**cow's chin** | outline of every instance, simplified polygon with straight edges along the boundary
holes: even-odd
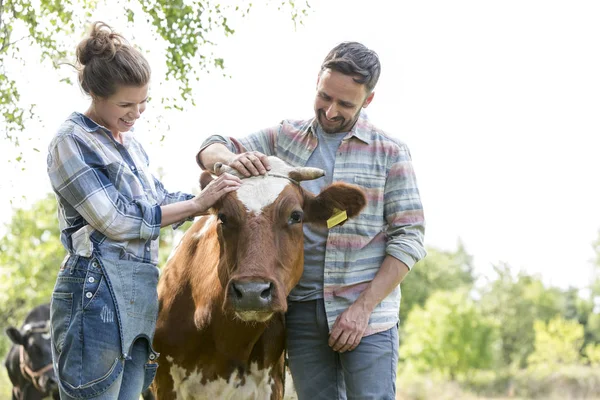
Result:
[[[260,323],[266,322],[273,316],[273,312],[261,311],[255,311],[235,311],[236,317],[245,322],[262,322]]]

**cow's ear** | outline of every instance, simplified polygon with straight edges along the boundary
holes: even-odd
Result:
[[[319,195],[315,196],[305,192],[306,197],[304,210],[306,222],[320,223],[324,223],[331,218],[336,210],[346,211],[347,217],[351,218],[359,214],[365,206],[367,202],[364,192],[359,186],[339,182],[335,182],[323,190]],[[344,224],[343,220],[340,224]]]
[[[201,174],[200,181],[200,185],[201,189],[204,189],[212,180],[213,182],[213,177],[211,173],[207,171],[203,171]]]
[[[24,339],[19,330],[11,326],[11,327],[7,328],[5,332],[12,342],[18,345],[23,345]]]

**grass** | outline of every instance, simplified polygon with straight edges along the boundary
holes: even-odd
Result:
[[[556,400],[600,400],[600,388],[598,384],[600,380],[600,368],[593,368],[581,366],[565,366],[554,369],[547,374],[525,370],[521,371],[515,375],[516,391],[512,397],[493,379],[504,379],[497,374],[484,372],[476,385],[471,384],[471,389],[465,389],[464,384],[434,378],[427,375],[418,375],[398,374],[397,385],[397,400],[500,400],[529,400],[533,399]],[[0,400],[11,400],[11,391],[12,387],[5,368],[0,366]],[[297,399],[290,387],[286,387],[286,400],[293,400]],[[487,393],[486,388],[495,387],[494,393]],[[477,394],[472,391],[485,391],[487,394]],[[527,397],[519,396],[520,393],[527,393]],[[285,382],[291,382],[289,375]]]

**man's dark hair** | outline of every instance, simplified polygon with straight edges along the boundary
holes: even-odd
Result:
[[[357,42],[342,42],[331,50],[324,60],[321,67],[321,71],[328,69],[334,70],[353,77],[354,81],[361,84],[365,84],[368,93],[372,92],[380,76],[381,67],[378,55],[372,50]]]

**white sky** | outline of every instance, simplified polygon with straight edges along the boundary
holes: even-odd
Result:
[[[547,284],[586,287],[591,277],[592,244],[600,227],[599,155],[600,65],[600,1],[482,1],[378,1],[330,0],[313,2],[311,15],[295,30],[286,14],[257,6],[246,19],[235,23],[236,34],[219,40],[214,52],[224,58],[231,80],[214,73],[204,75],[196,93],[197,107],[182,113],[164,113],[160,128],[167,132],[163,143],[149,122],[138,124],[136,133],[150,155],[153,169],[163,168],[165,185],[172,190],[193,190],[200,172],[193,159],[202,139],[213,133],[242,136],[289,118],[310,118],[318,67],[330,48],[343,40],[359,40],[379,53],[383,72],[373,102],[367,110],[372,121],[410,146],[427,219],[426,244],[437,248],[453,250],[460,239],[473,256],[478,273],[488,273],[492,264],[504,261],[516,268],[539,274]],[[5,160],[14,158],[14,150],[1,143],[0,221],[9,221],[12,205],[26,205],[50,191],[45,172],[46,145],[57,127],[73,110],[84,111],[89,103],[76,89],[57,82],[57,74],[33,58],[20,69],[23,101],[35,102],[43,124],[31,123],[21,139],[42,151],[26,153],[26,171]],[[163,68],[161,56],[155,52],[148,55],[154,71],[151,95],[158,100]],[[125,36],[150,50],[156,48],[141,33],[122,30]],[[156,121],[161,105],[155,100],[145,115],[145,121]],[[105,18],[106,22],[119,28],[120,22]]]

